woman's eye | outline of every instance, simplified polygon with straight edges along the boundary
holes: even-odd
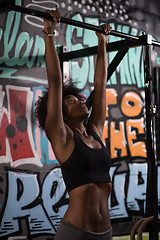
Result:
[[[74,100],[70,99],[69,98],[68,103],[74,103]]]

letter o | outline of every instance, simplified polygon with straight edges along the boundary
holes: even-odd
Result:
[[[143,103],[141,97],[135,92],[132,91],[130,92],[125,93],[122,99],[121,104],[121,110],[124,115],[128,117],[134,117],[138,116],[141,112],[142,111],[142,107]]]

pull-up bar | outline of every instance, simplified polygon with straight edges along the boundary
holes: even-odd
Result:
[[[15,6],[14,0],[0,0],[0,12],[4,12],[13,11],[19,12],[46,19],[53,21],[52,17],[48,14],[49,13],[39,11],[34,9],[24,7],[16,5]],[[63,23],[78,27],[94,31],[100,32],[105,34],[104,30],[102,27],[86,23],[75,20],[62,17],[61,18],[60,22]],[[139,37],[137,36],[131,35],[121,32],[113,30],[111,30],[110,35],[127,39],[141,41]],[[154,41],[153,40],[151,44],[155,46],[159,46],[160,48],[160,42]]]

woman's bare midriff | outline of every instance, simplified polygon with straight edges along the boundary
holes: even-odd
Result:
[[[111,183],[89,183],[91,184],[86,184],[77,188],[73,190],[69,193],[69,206],[64,216],[63,220],[82,229],[92,232],[104,232],[110,228],[111,227],[110,223],[110,219],[108,205],[108,198],[110,194],[112,186]]]

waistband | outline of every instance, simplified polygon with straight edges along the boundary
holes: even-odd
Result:
[[[111,233],[112,231],[112,227],[109,229],[103,232],[93,232],[85,230],[86,229],[81,229],[81,228],[74,225],[63,220],[61,220],[61,223],[69,226],[73,228],[82,231],[80,232],[85,232],[89,234],[91,234],[95,236],[103,236]]]

